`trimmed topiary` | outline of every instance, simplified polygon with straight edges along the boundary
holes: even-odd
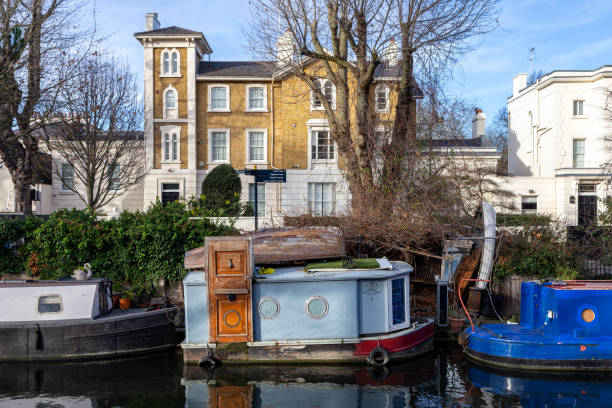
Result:
[[[235,216],[240,214],[239,204],[241,189],[241,182],[237,172],[230,164],[223,164],[216,167],[208,173],[202,183],[202,194],[203,206],[207,209],[222,215]]]

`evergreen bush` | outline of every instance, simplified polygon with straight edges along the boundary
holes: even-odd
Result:
[[[14,226],[4,222],[0,223],[0,239],[4,241],[25,238],[25,243],[17,253],[6,258],[17,264],[18,272],[26,271],[43,279],[55,279],[71,275],[74,269],[88,262],[92,264],[93,276],[109,278],[117,283],[128,282],[136,293],[150,292],[160,279],[175,281],[182,279],[185,273],[183,266],[184,252],[203,245],[206,236],[225,235],[235,235],[236,231],[231,227],[214,224],[207,219],[190,219],[183,203],[177,202],[162,206],[158,200],[147,212],[124,212],[115,220],[98,220],[86,211],[76,210],[60,210],[52,214],[46,222],[38,221],[37,225],[27,221],[21,226]],[[8,261],[1,260],[0,267],[6,270]]]
[[[237,172],[230,164],[223,164],[216,167],[208,173],[202,183],[202,203],[203,207],[215,213],[219,216],[239,216],[241,211],[239,204],[241,189],[241,182]]]

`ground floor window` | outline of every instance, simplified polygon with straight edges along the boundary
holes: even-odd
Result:
[[[179,200],[180,196],[179,183],[163,183],[162,186],[161,201],[164,206],[169,203]]]
[[[537,212],[537,196],[522,196],[521,209],[521,213],[524,214],[536,214]]]
[[[334,187],[333,183],[308,183],[308,199],[310,211],[317,216],[331,215],[334,205]]]
[[[257,183],[257,212],[258,217],[265,216],[265,183]],[[254,211],[255,205],[255,184],[250,182],[249,187],[249,196],[248,201]]]
[[[61,166],[61,191],[71,191],[74,187],[74,169],[71,164],[63,163]]]

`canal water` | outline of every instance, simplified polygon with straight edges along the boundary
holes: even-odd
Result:
[[[532,375],[495,371],[469,364],[457,347],[438,350],[413,362],[376,370],[353,366],[256,366],[240,367],[222,366],[213,371],[183,365],[180,355],[170,354],[96,363],[42,364],[0,363],[0,408],[27,407],[45,408],[108,407],[163,407],[294,408],[457,407],[597,407],[612,406],[612,376]]]

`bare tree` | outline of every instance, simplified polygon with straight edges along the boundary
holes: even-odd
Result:
[[[54,124],[45,127],[47,146],[53,157],[53,172],[62,184],[63,188],[75,192],[90,212],[95,212],[127,191],[142,180],[145,174],[143,134],[142,130],[143,108],[135,78],[128,66],[113,58],[94,52],[91,56],[79,63],[76,74],[67,79],[61,89],[58,100],[59,107],[62,114],[54,119]],[[66,179],[62,167],[72,175],[71,180]]]
[[[51,109],[60,83],[57,78],[55,69],[62,53],[85,38],[84,32],[73,29],[74,20],[78,18],[77,10],[83,3],[70,0],[2,0],[0,4],[0,157],[10,173],[15,190],[16,210],[29,215],[32,211],[29,192],[39,147],[38,130],[44,121],[40,120],[35,123],[33,119],[42,102]],[[48,112],[39,112],[39,119],[47,117]]]
[[[373,102],[371,92],[375,71],[381,60],[381,56],[390,39],[391,31],[388,26],[393,7],[391,0],[250,0],[253,20],[249,34],[249,44],[255,54],[263,59],[275,61],[279,67],[303,80],[321,103],[329,123],[331,136],[338,146],[341,159],[345,165],[346,176],[354,199],[358,198],[358,191],[372,186],[372,167],[376,142],[373,132]],[[333,84],[336,93],[335,104],[326,95],[319,82],[320,78],[328,78]]]

